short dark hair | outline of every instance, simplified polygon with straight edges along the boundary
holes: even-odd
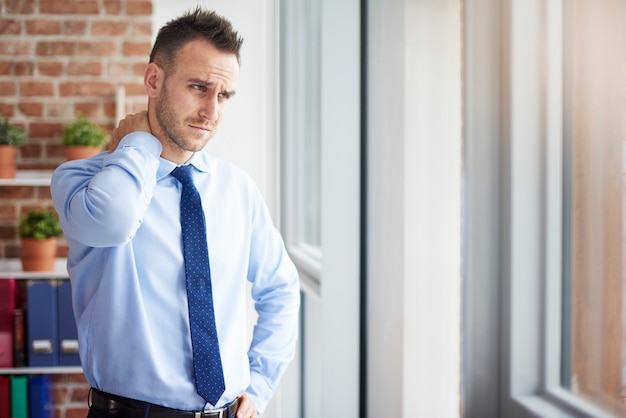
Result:
[[[215,46],[220,51],[234,54],[240,63],[240,50],[243,40],[233,28],[230,21],[214,12],[206,10],[199,6],[194,9],[187,11],[181,16],[166,23],[159,31],[150,56],[150,62],[156,62],[166,69],[171,69],[178,51],[186,44],[197,39],[203,39]]]

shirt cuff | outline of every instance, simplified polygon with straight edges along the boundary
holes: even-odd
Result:
[[[148,132],[139,131],[137,132],[133,132],[125,136],[118,145],[117,150],[127,147],[139,148],[142,149],[158,158],[160,157],[162,150],[162,144],[157,138]]]
[[[269,401],[273,396],[274,392],[268,385],[268,384],[262,376],[251,371],[250,380],[251,378],[250,385],[246,391],[246,393],[254,404],[259,414],[263,414],[266,408]]]

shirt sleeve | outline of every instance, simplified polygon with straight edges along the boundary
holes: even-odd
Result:
[[[250,385],[246,391],[259,411],[263,412],[272,397],[285,370],[294,356],[298,331],[298,316],[300,301],[299,279],[295,266],[289,258],[280,235],[273,225],[268,210],[263,202],[257,206],[254,222],[249,277],[252,284],[252,295],[258,316],[249,353],[250,369]]]
[[[161,151],[161,144],[155,137],[145,132],[135,132],[124,137],[115,151],[111,153],[104,152],[87,160],[77,160],[64,163],[55,170],[51,183],[51,194],[65,234],[89,247],[105,247],[118,245],[128,241],[133,237],[150,202],[156,182],[156,173],[159,166],[159,158]]]

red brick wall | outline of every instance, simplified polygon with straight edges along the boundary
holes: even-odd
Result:
[[[146,103],[143,81],[143,74],[150,50],[152,35],[152,0],[0,0],[0,114],[24,128],[28,142],[19,150],[18,169],[52,169],[65,160],[60,143],[63,125],[81,115],[89,118],[109,131],[116,125],[116,91],[120,85],[126,90],[126,114],[145,109]],[[51,205],[49,187],[0,186],[0,258],[19,257],[20,247],[16,231],[18,215],[35,205]],[[86,399],[88,387],[82,375],[60,375],[54,377],[54,392],[57,418],[86,417]],[[67,251],[63,239],[58,252],[59,256],[65,256]]]
[[[28,142],[21,150],[18,166],[22,168],[53,168],[64,159],[59,143],[63,124],[80,115],[88,117],[108,129],[114,127],[116,111],[116,90],[119,85],[126,88],[128,111],[136,111],[145,108],[145,98],[142,77],[151,47],[152,2],[148,0],[1,0],[0,25],[0,114],[25,128]]]
[[[52,376],[52,396],[55,401],[55,418],[86,418],[88,411],[87,401],[89,390],[89,386],[82,374],[73,374],[65,375],[61,374]]]

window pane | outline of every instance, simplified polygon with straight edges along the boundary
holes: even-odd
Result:
[[[321,374],[322,368],[322,343],[321,320],[322,316],[321,303],[320,299],[304,292],[302,293],[301,308],[302,314],[301,323],[301,327],[303,331],[301,336],[302,342],[302,351],[301,355],[303,360],[301,367],[302,377],[302,417],[323,417],[324,413],[321,408],[324,403],[322,399],[322,378]]]
[[[281,134],[283,187],[284,215],[286,219],[285,232],[288,243],[292,245],[306,244],[313,246],[320,246],[320,139],[320,33],[321,27],[320,2],[300,0],[282,0],[281,5],[281,110]]]
[[[565,243],[570,243],[565,256],[564,316],[563,385],[578,395],[618,415],[625,415],[626,375],[625,312],[624,295],[626,290],[623,264],[626,232],[624,223],[626,172],[624,148],[626,120],[626,60],[626,2],[608,0],[578,1],[565,1],[565,48],[566,94],[565,105],[566,159],[569,163],[566,172],[565,217]]]

